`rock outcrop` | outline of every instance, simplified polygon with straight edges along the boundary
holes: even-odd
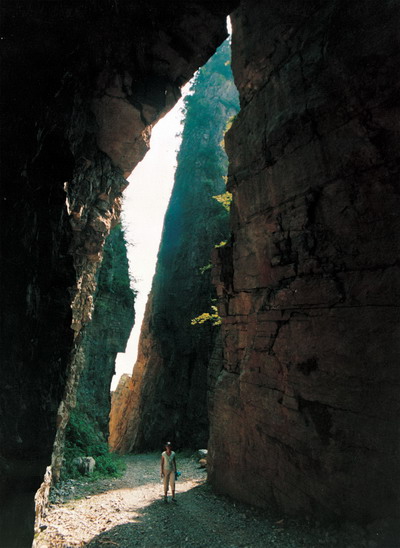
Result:
[[[106,441],[109,433],[110,392],[109,388],[115,371],[115,361],[117,353],[124,352],[135,318],[134,306],[135,294],[130,285],[129,269],[124,235],[120,225],[111,231],[106,241],[102,263],[99,272],[92,322],[86,327],[83,343],[85,351],[86,364],[79,383],[77,394],[77,402],[80,411],[85,413],[96,423]]]
[[[261,2],[246,0],[233,15],[233,70],[241,101],[241,111],[226,139],[230,162],[228,187],[233,194],[230,245],[220,250],[220,270],[214,272],[222,315],[223,364],[213,396],[208,463],[209,477],[215,489],[261,506],[275,504],[284,511],[365,520],[397,514],[400,481],[399,458],[399,239],[399,119],[398,114],[399,6],[388,1],[356,2]]]
[[[0,493],[2,541],[9,546],[31,546],[34,514],[33,498],[50,461],[54,440],[56,448],[62,443],[84,358],[81,342],[81,329],[91,318],[96,275],[106,237],[118,219],[121,193],[126,184],[124,174],[130,172],[146,152],[151,128],[179,98],[179,89],[212,54],[226,36],[225,17],[236,2],[224,1],[212,4],[196,0],[165,5],[153,0],[144,3],[102,0],[79,3],[59,1],[15,2],[6,0],[1,4],[2,84],[2,166],[1,181],[2,232],[1,319],[2,337],[1,456]]]
[[[228,237],[228,213],[213,197],[226,192],[224,177],[227,172],[227,157],[220,145],[227,122],[238,111],[238,99],[229,65],[230,47],[227,41],[200,71],[193,86],[193,93],[185,99],[186,114],[173,191],[166,214],[154,280],[142,327],[137,363],[133,370],[132,379],[124,379],[113,398],[110,427],[110,446],[114,450],[123,452],[159,448],[167,438],[181,446],[192,447],[205,446],[208,438],[207,395],[208,365],[212,351],[217,328],[209,321],[199,325],[191,325],[191,319],[210,311],[215,295],[210,279],[210,250]]]
[[[115,370],[115,361],[118,352],[124,352],[134,321],[135,314],[134,310],[135,292],[131,289],[126,244],[121,226],[120,224],[112,230],[105,243],[103,258],[97,277],[97,288],[94,298],[93,318],[84,331],[82,339],[84,366],[79,382],[76,397],[76,405],[71,414],[71,419],[66,432],[66,440],[70,448],[76,447],[85,450],[82,432],[74,426],[84,427],[90,424],[91,444],[97,439],[96,447],[90,449],[90,454],[95,457],[102,453],[107,444],[109,433],[109,416],[111,404],[110,386]],[[53,453],[53,473],[58,479],[64,459],[62,450]]]

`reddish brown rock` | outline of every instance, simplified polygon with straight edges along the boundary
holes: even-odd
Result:
[[[121,453],[127,453],[133,450],[137,444],[137,438],[141,416],[141,403],[142,393],[151,393],[155,378],[160,375],[163,362],[160,356],[156,351],[157,347],[151,336],[149,329],[152,306],[152,295],[150,294],[146,306],[145,314],[143,320],[139,344],[137,360],[131,378],[128,374],[122,376],[115,391],[112,395],[110,418],[110,430],[109,443],[111,450]],[[152,364],[151,374],[146,374],[146,365],[151,356]]]
[[[275,505],[291,513],[309,513],[366,520],[397,514],[400,479],[398,419],[399,415],[399,210],[398,116],[399,8],[390,2],[312,3],[304,1],[263,3],[247,0],[233,16],[233,68],[243,107],[228,136],[229,187],[233,194],[232,243],[220,252],[220,269],[214,272],[222,317],[223,367],[217,379],[210,412],[211,428],[208,463],[209,477],[215,489],[261,506]]]
[[[119,441],[125,438],[125,424],[123,418],[127,408],[126,402],[130,402],[130,396],[133,389],[133,386],[131,378],[128,374],[123,374],[121,377],[115,390],[111,395],[111,408],[109,425],[110,433],[108,441],[111,449],[117,452],[121,452],[126,448],[121,448]]]

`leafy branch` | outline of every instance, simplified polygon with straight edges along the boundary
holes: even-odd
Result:
[[[211,313],[207,312],[202,314],[191,320],[191,325],[197,325],[202,324],[208,321],[210,321],[213,326],[221,325],[222,321],[221,317],[219,316],[217,307],[213,305],[211,308],[212,312]]]
[[[226,192],[219,195],[212,196],[212,198],[219,202],[225,209],[225,210],[229,212],[230,210],[231,205],[232,201],[232,195],[233,194],[228,191],[226,191]]]

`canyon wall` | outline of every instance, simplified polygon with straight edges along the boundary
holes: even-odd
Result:
[[[230,162],[228,187],[233,194],[230,244],[219,251],[219,267],[214,272],[222,321],[223,364],[212,399],[209,479],[216,490],[261,506],[276,505],[284,511],[367,521],[399,513],[399,471],[399,210],[399,5],[389,1],[353,2],[268,1],[244,0],[233,16],[233,71],[240,94],[241,111],[226,139]]]
[[[212,376],[218,380],[211,404],[210,479],[216,489],[260,505],[277,504],[286,511],[345,516],[365,520],[394,513],[398,505],[399,466],[398,399],[398,222],[398,125],[399,6],[388,0],[366,2],[243,0],[234,17],[233,67],[243,109],[229,137],[229,186],[234,196],[230,244],[219,250],[220,271],[214,271],[222,318],[222,372],[216,358]],[[33,497],[49,462],[57,426],[65,427],[83,362],[81,329],[91,318],[96,275],[107,235],[118,218],[125,176],[146,153],[151,127],[176,102],[180,88],[209,57],[226,36],[225,17],[239,2],[176,1],[172,3],[93,0],[78,4],[71,0],[1,1],[2,90],[1,173],[1,324],[0,469],[1,540],[7,547],[31,545],[34,518]]]
[[[86,2],[5,0],[1,3],[2,71],[1,89],[2,123],[1,207],[2,211],[1,272],[1,376],[3,389],[0,400],[1,432],[0,484],[1,540],[9,547],[31,546],[34,514],[33,499],[51,457],[54,442],[59,460],[70,409],[74,404],[77,381],[84,363],[81,330],[91,319],[97,272],[106,236],[119,217],[121,192],[127,184],[125,177],[143,157],[148,147],[151,128],[171,107],[180,95],[179,89],[212,54],[226,36],[225,18],[235,2],[178,1],[164,6],[154,0],[139,4],[128,1],[90,0]]]
[[[107,444],[109,433],[109,416],[111,404],[110,389],[111,381],[115,371],[115,362],[117,353],[125,351],[127,342],[134,323],[135,313],[134,308],[135,292],[131,289],[125,238],[120,224],[110,231],[110,234],[105,243],[102,262],[98,272],[97,283],[97,288],[94,298],[94,307],[92,320],[85,329],[82,342],[84,352],[85,364],[79,381],[76,398],[77,404],[71,415],[76,419],[71,423],[79,426],[82,421],[90,425],[99,440]],[[70,422],[65,440],[72,446],[80,445],[79,431],[75,431]],[[85,454],[97,458],[93,451]]]
[[[193,85],[192,94],[185,99],[186,113],[173,190],[166,214],[155,275],[142,326],[137,363],[134,367],[132,378],[124,376],[113,398],[110,420],[110,445],[113,450],[124,452],[161,448],[167,438],[180,447],[206,447],[208,436],[207,394],[208,365],[218,327],[210,320],[192,326],[191,319],[203,314],[211,314],[215,293],[210,280],[210,257],[212,248],[226,240],[228,233],[228,212],[212,197],[226,192],[224,177],[227,172],[227,157],[220,144],[228,121],[238,111],[238,98],[230,67],[230,45],[226,42],[199,72]]]

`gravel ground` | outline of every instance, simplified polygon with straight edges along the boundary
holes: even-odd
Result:
[[[177,454],[178,469],[183,473],[176,485],[177,503],[163,502],[160,476],[159,453],[126,456],[127,470],[122,478],[86,482],[78,480],[69,480],[51,492],[51,502],[40,533],[36,540],[37,548],[83,547],[98,548],[164,547],[185,548],[262,548],[270,547],[283,548],[377,548],[400,547],[400,540],[397,545],[383,539],[380,530],[367,530],[349,523],[342,525],[340,529],[305,520],[296,520],[283,516],[272,515],[265,511],[238,503],[226,497],[214,495],[206,480],[206,471],[200,468],[195,458]]]

